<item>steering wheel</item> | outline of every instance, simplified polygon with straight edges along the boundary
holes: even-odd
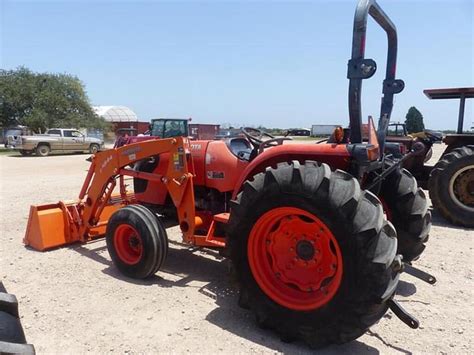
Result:
[[[254,128],[250,127],[244,127],[240,129],[242,132],[249,141],[254,147],[254,148],[258,149],[262,143],[264,143],[263,137],[267,137],[271,139],[275,139],[275,137],[274,136],[259,129]]]

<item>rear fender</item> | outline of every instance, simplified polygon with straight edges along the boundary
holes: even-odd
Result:
[[[462,146],[469,145],[474,145],[474,134],[449,134],[444,137],[443,141],[447,146],[443,154],[444,155],[457,148]]]
[[[302,163],[307,160],[311,160],[328,164],[333,170],[336,169],[348,170],[350,168],[351,156],[345,144],[284,144],[266,150],[255,158],[245,169],[238,180],[233,191],[232,197],[234,200],[240,191],[244,182],[259,173],[264,171],[268,167],[275,167],[278,163],[296,160]]]

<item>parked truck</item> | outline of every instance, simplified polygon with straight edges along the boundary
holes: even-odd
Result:
[[[56,128],[47,130],[46,134],[40,134],[28,136],[8,136],[8,147],[19,152],[24,156],[28,156],[34,153],[38,156],[46,157],[52,152],[86,152],[93,154],[104,148],[104,141],[98,138],[88,137],[79,131],[74,129],[69,129]]]

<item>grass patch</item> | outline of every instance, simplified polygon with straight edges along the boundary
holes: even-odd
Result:
[[[18,151],[13,150],[5,148],[0,148],[0,155],[4,156],[7,155],[20,155]]]

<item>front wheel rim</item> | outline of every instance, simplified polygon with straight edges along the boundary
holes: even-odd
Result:
[[[458,170],[451,178],[449,184],[449,193],[451,198],[454,202],[458,206],[471,212],[474,212],[474,165],[470,165]]]
[[[289,309],[301,311],[309,311],[322,307],[332,299],[338,290],[342,279],[343,267],[342,256],[338,243],[330,230],[321,220],[311,213],[295,207],[279,207],[266,212],[257,220],[250,233],[247,249],[249,265],[256,282],[266,295],[275,302]]]
[[[115,250],[119,259],[123,262],[128,265],[134,265],[138,263],[141,259],[143,254],[143,243],[141,238],[139,234],[135,228],[128,224],[120,224],[116,229],[114,235],[114,242]]]

